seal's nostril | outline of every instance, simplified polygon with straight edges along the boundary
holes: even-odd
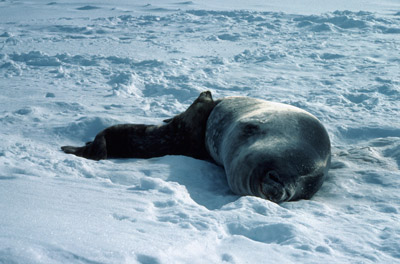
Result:
[[[274,202],[279,203],[285,200],[286,196],[285,186],[282,182],[277,171],[273,170],[269,170],[263,178],[260,183],[260,193],[267,199]]]
[[[276,171],[272,170],[273,171],[269,171],[267,174],[267,177],[271,180],[275,182],[280,183],[279,175]]]

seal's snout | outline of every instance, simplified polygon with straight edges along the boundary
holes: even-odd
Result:
[[[205,98],[209,99],[212,99],[212,95],[210,91],[205,91],[201,93],[200,92],[199,98],[202,99],[207,99]]]
[[[279,203],[284,201],[287,200],[287,195],[284,184],[282,182],[279,175],[275,170],[272,170],[267,172],[267,173],[262,180],[260,184],[260,189],[261,193],[265,198],[274,202]]]
[[[274,170],[272,170],[268,172],[266,177],[272,181],[273,181],[277,183],[282,184],[279,178],[279,174]]]

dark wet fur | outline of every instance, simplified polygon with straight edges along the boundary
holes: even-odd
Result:
[[[115,158],[147,158],[158,157],[168,155],[183,155],[206,160],[211,159],[205,147],[205,132],[207,120],[210,113],[216,104],[213,100],[210,92],[202,92],[199,96],[187,110],[171,119],[165,120],[166,124],[160,126],[154,125],[132,124],[125,124],[112,126],[100,132],[95,138],[93,142],[89,142],[84,146],[80,147],[66,146],[60,147],[65,153],[72,154],[86,158],[97,160]]]

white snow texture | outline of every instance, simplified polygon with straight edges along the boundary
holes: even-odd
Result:
[[[260,0],[238,1],[134,1],[0,0],[0,263],[139,263],[146,264],[169,263],[400,263],[400,3],[394,0],[376,1],[338,0],[324,4],[320,1]],[[228,188],[223,169],[211,163],[182,156],[168,156],[146,160],[136,159],[93,161],[60,152],[61,145],[81,145],[90,140],[103,128],[118,123],[158,123],[183,111],[203,90],[210,90],[216,98],[234,95],[247,96],[295,105],[317,116],[328,130],[332,143],[332,166],[327,179],[317,194],[310,200],[277,204],[259,198],[235,196]]]

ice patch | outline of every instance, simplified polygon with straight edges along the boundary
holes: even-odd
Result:
[[[338,129],[341,135],[342,136],[346,138],[351,139],[363,140],[376,138],[395,137],[400,137],[400,128],[384,127],[339,127]]]
[[[230,34],[224,33],[226,34],[217,35],[218,39],[222,40],[231,41],[236,41],[240,39],[240,35],[236,33],[237,34]]]
[[[100,7],[88,5],[87,6],[83,6],[83,7],[76,8],[76,10],[86,11],[89,10],[93,10],[100,9]]]
[[[138,254],[137,257],[137,261],[141,264],[157,264],[161,263],[158,259],[158,258],[151,256],[142,254]]]
[[[8,32],[4,32],[4,33],[0,35],[0,37],[4,37],[8,38],[14,36],[12,34]]]
[[[108,61],[115,64],[124,64],[131,65],[133,63],[132,59],[128,58],[123,58],[116,56],[107,56],[109,57],[104,58]]]
[[[93,28],[89,27],[81,27],[70,25],[56,25],[51,28],[49,28],[50,31],[54,32],[69,33],[82,34],[89,35],[94,33]]]
[[[14,112],[15,114],[23,116],[26,115],[32,114],[33,111],[34,113],[34,109],[33,109],[30,107],[25,107],[23,108],[18,110]]]
[[[134,68],[136,67],[153,68],[157,68],[162,66],[165,64],[161,61],[157,60],[145,60],[141,61],[137,61],[132,63],[132,67]]]
[[[320,55],[320,58],[324,60],[328,60],[339,59],[344,57],[346,57],[340,54],[326,53],[322,53],[324,54]]]
[[[182,2],[178,2],[175,4],[180,5],[192,5],[196,4],[192,1],[184,1]]]

